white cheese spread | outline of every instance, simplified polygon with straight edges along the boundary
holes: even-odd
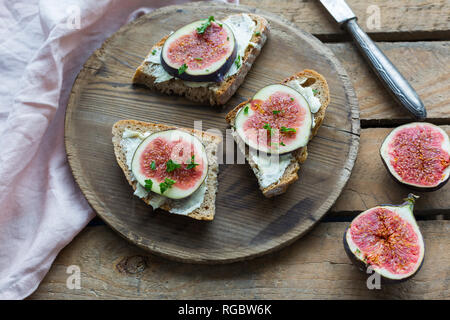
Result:
[[[304,87],[300,84],[302,84],[307,80],[306,78],[301,80],[298,79],[292,80],[286,83],[286,85],[287,85],[300,93],[307,101],[310,107],[310,110],[313,114],[318,112],[321,106],[320,100],[316,97],[315,98],[314,93],[311,87]]]
[[[292,161],[293,157],[291,153],[280,155],[274,154],[270,155],[264,154],[257,155],[255,151],[251,150],[249,153],[249,159],[255,163],[258,167],[258,171],[256,174],[260,183],[261,187],[265,188],[279,181],[283,175],[286,169]]]
[[[171,208],[168,212],[184,215],[188,214],[200,207],[203,202],[207,188],[207,177],[201,186],[191,195],[189,197],[181,199],[170,199],[168,198],[153,192],[148,192],[143,186],[138,183],[134,195],[135,195],[141,198],[146,198],[150,196],[149,202],[153,209],[157,209],[167,202]],[[131,170],[131,163],[135,151],[144,138],[149,136],[151,132],[146,132],[143,134],[129,129],[125,129],[122,135],[121,145],[125,153],[126,161],[131,177],[131,181],[135,181],[135,178]]]
[[[256,44],[250,42],[256,26],[255,22],[246,14],[239,14],[235,15],[232,15],[221,21],[227,24],[232,30],[235,37],[237,48],[237,57],[240,57],[239,63],[234,62],[224,77],[225,79],[237,73],[242,66],[242,58],[244,57],[246,49],[249,45],[256,46]],[[162,47],[154,47],[151,53],[147,56],[145,60],[148,64],[150,74],[155,77],[155,83],[160,83],[175,78],[165,71],[161,64],[161,53]],[[184,84],[190,87],[207,87],[212,84],[216,84],[213,82],[198,82],[184,81]]]

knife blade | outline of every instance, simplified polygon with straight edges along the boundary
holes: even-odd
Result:
[[[421,120],[425,119],[427,115],[426,109],[415,90],[411,86],[392,63],[379,48],[360,27],[357,22],[357,18],[351,9],[344,0],[320,0],[321,3],[339,24],[344,29],[350,33],[357,46],[383,84],[393,96],[397,102],[409,111],[416,119]]]
[[[322,4],[338,23],[341,24],[351,19],[356,18],[356,16],[351,9],[344,0],[319,0]]]

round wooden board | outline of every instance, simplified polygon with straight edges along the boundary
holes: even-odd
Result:
[[[201,263],[225,263],[255,257],[283,247],[303,235],[326,214],[341,192],[350,175],[357,153],[359,142],[359,115],[355,93],[344,69],[328,48],[311,35],[300,30],[282,18],[263,11],[247,7],[202,2],[179,6],[166,7],[144,16],[123,27],[106,41],[86,62],[74,84],[66,113],[65,136],[68,159],[76,180],[91,206],[106,223],[131,242],[154,253],[179,261]],[[305,68],[313,69],[326,76],[331,92],[331,102],[323,125],[308,147],[309,158],[299,171],[300,178],[283,195],[269,199],[264,197],[258,187],[256,178],[247,164],[222,164],[220,168],[215,220],[209,222],[199,221],[157,210],[155,212],[133,193],[115,159],[111,138],[111,126],[120,119],[133,119],[192,128],[195,120],[203,120],[203,129],[219,128],[224,134],[227,127],[224,117],[229,110],[252,95],[261,87],[281,80]],[[271,35],[243,84],[222,111],[192,103],[181,97],[163,95],[131,84],[131,77],[154,43],[170,32],[192,21],[212,15],[220,18],[238,12],[252,12],[265,17],[271,23]]]

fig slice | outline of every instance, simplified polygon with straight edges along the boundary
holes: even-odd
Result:
[[[413,214],[414,203],[417,196],[410,193],[404,203],[400,205],[384,205],[375,207],[367,210],[358,215],[351,223],[344,235],[344,246],[347,254],[354,264],[364,271],[370,266],[384,279],[390,281],[403,281],[415,275],[419,270],[423,262],[425,249],[423,238]]]
[[[161,63],[166,72],[183,80],[198,82],[217,82],[222,81],[224,76],[235,61],[237,53],[237,44],[232,30],[227,24],[216,21],[211,16],[209,19],[196,21],[189,24],[179,29],[173,33],[166,39],[161,52]]]
[[[241,139],[250,147],[267,153],[276,154],[282,154],[290,152],[307,145],[311,135],[312,115],[307,101],[300,93],[290,87],[280,84],[273,84],[263,88],[256,93],[250,102],[239,110],[235,120],[235,129]]]
[[[206,178],[208,169],[208,161],[205,149],[201,141],[196,137],[185,131],[176,129],[155,132],[151,134],[141,142],[134,153],[131,165],[131,170],[138,183],[147,189],[147,191],[152,191],[172,199],[181,199],[189,196],[199,188]]]
[[[422,191],[432,191],[441,187],[448,181],[450,174],[450,142],[449,137],[444,130],[439,127],[429,123],[421,122],[416,122],[397,127],[386,137],[380,149],[380,154],[384,164],[393,178],[402,184],[414,189]]]

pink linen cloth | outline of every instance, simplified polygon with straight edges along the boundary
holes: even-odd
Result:
[[[64,145],[64,115],[69,93],[75,78],[83,64],[96,48],[100,47],[103,41],[125,23],[142,14],[162,6],[185,2],[188,0],[93,0],[21,0],[13,1],[3,0],[0,4],[0,198],[0,299],[23,299],[35,290],[49,269],[56,256],[95,215],[75,183],[67,163]]]

